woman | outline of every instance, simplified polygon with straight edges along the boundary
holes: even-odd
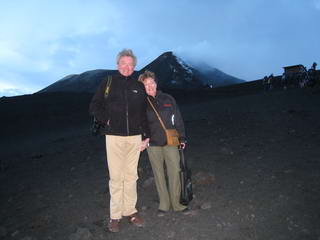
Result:
[[[171,208],[175,211],[188,211],[188,207],[179,203],[180,199],[181,189],[179,173],[180,171],[180,158],[178,148],[174,146],[167,145],[165,132],[153,108],[153,106],[160,116],[166,128],[171,129],[175,128],[179,134],[180,147],[185,148],[185,132],[183,120],[175,100],[173,97],[158,90],[154,72],[146,71],[139,76],[139,80],[144,84],[148,98],[147,117],[151,135],[148,149],[147,150],[149,158],[151,164],[160,201],[158,209],[159,215],[160,217]],[[166,164],[166,167],[169,184],[169,191],[167,188],[166,180],[165,176],[164,163]]]

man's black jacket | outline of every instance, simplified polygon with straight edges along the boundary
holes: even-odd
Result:
[[[131,76],[126,77],[118,73],[112,76],[112,80],[108,96],[105,96],[105,92],[107,81],[107,77],[102,81],[91,101],[89,111],[91,115],[94,115],[97,120],[105,126],[102,130],[102,134],[125,136],[129,136],[142,134],[143,139],[147,138],[150,135],[147,123],[146,112],[147,100],[144,85]]]

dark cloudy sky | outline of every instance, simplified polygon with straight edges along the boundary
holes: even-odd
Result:
[[[137,71],[166,51],[172,51],[180,57],[194,61],[202,61],[231,75],[247,80],[254,80],[270,74],[282,74],[282,66],[304,64],[308,69],[314,61],[320,65],[320,0],[161,0],[55,0],[0,0],[0,96],[33,93],[70,74],[76,74],[95,69],[115,69],[115,55],[124,48],[132,48],[138,58]]]

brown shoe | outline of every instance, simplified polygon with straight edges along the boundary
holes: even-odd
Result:
[[[129,223],[131,223],[137,227],[144,227],[145,225],[144,220],[140,217],[136,214],[138,213],[135,213],[133,214],[129,216],[128,215],[128,219]]]
[[[108,225],[108,230],[111,232],[115,233],[120,231],[120,220],[118,219],[110,219]]]

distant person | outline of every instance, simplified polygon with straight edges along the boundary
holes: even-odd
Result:
[[[274,77],[273,74],[270,74],[268,78],[267,84],[268,86],[268,90],[272,90],[273,86]]]
[[[183,120],[178,107],[174,98],[170,95],[157,90],[157,82],[154,72],[147,71],[139,76],[139,81],[143,82],[148,96],[149,102],[147,110],[147,117],[151,135],[149,145],[147,149],[148,155],[152,168],[159,199],[158,214],[159,216],[163,215],[172,208],[175,211],[182,211],[187,212],[188,210],[187,206],[180,204],[180,199],[181,189],[179,173],[180,171],[180,157],[178,147],[167,145],[167,142],[165,132],[155,111],[156,110],[167,129],[171,129],[175,128],[178,132],[180,136],[180,147],[185,149],[186,143],[185,130]],[[166,177],[164,163],[166,166],[166,170],[168,178],[168,182],[169,190],[167,187]]]
[[[310,84],[308,84],[312,87],[316,84],[317,80],[317,76],[316,69],[317,63],[315,62],[314,61],[311,67],[308,71],[308,73],[310,80]]]
[[[262,83],[263,83],[263,87],[265,91],[268,90],[268,76],[264,76]]]
[[[311,84],[312,80],[311,77],[312,79],[312,73],[310,73],[304,65],[303,68],[303,72],[302,72],[299,80],[299,84],[300,88],[302,88],[306,87]]]
[[[285,73],[283,73],[281,79],[281,84],[284,90],[287,90],[288,80],[287,82],[287,77]]]
[[[312,75],[313,85],[320,84],[320,79],[319,75],[316,70],[317,64],[315,61],[312,65],[311,70],[312,68]]]
[[[107,161],[110,179],[109,181],[110,203],[110,219],[108,225],[109,232],[118,232],[120,229],[120,221],[123,217],[127,217],[129,222],[139,227],[144,226],[144,221],[137,213],[136,205],[137,199],[137,189],[136,182],[138,178],[137,169],[140,152],[145,149],[149,141],[149,132],[146,113],[147,102],[145,89],[143,84],[139,82],[132,76],[136,63],[136,58],[132,51],[133,50],[125,49],[117,55],[117,66],[118,72],[111,76],[111,85],[106,78],[99,86],[90,104],[90,112],[99,122],[105,126],[102,130],[102,134],[105,135],[107,156]]]

